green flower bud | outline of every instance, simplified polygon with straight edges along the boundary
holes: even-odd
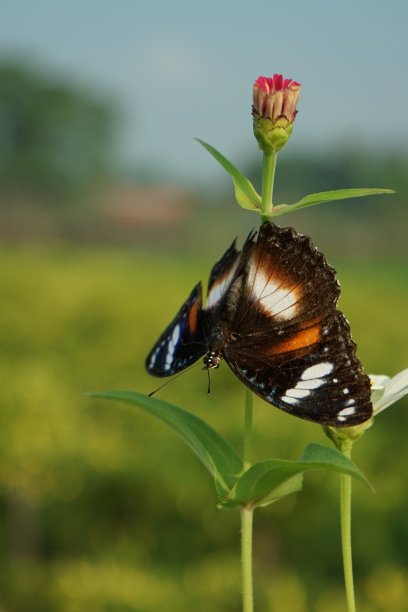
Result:
[[[371,427],[373,423],[373,417],[367,421],[359,425],[348,427],[338,427],[324,426],[323,429],[327,437],[329,437],[337,448],[342,451],[346,447],[351,447],[355,441],[356,441],[364,435],[365,431]]]

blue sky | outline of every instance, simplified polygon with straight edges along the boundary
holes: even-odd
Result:
[[[310,147],[328,154],[340,144],[352,143],[375,147],[396,145],[402,150],[408,150],[408,124],[406,113],[408,98],[406,67],[408,56],[408,3],[404,0],[344,0],[340,2],[321,0],[278,2],[209,0],[205,2],[117,0],[71,0],[65,3],[52,0],[3,0],[0,27],[0,56],[25,58],[64,78],[98,90],[118,102],[124,114],[120,143],[123,157],[130,164],[147,167],[158,163],[166,174],[175,178],[210,180],[219,178],[221,172],[211,158],[192,139],[198,135],[238,162],[257,150],[252,136],[250,115],[252,84],[257,75],[278,72],[300,81],[303,87],[298,116],[291,143],[292,151]]]

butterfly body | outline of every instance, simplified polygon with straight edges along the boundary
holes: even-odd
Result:
[[[291,228],[280,228],[268,221],[261,226],[258,236],[251,232],[240,253],[236,248],[235,241],[211,270],[206,305],[202,306],[202,290],[200,282],[194,289],[175,317],[154,346],[146,361],[147,370],[155,376],[168,376],[181,371],[203,356],[205,369],[216,369],[223,359],[241,381],[264,400],[296,416],[328,425],[356,425],[371,417],[370,384],[356,355],[348,323],[336,306],[340,291],[334,270],[306,236],[298,234]]]

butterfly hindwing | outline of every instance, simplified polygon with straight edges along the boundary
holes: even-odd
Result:
[[[207,350],[206,339],[205,313],[202,309],[202,288],[200,282],[194,289],[173,320],[160,337],[146,359],[146,368],[150,374],[161,377],[172,375],[183,370],[203,356]]]
[[[267,345],[257,351],[241,353],[237,350],[226,351],[225,357],[232,370],[247,386],[263,399],[279,408],[296,416],[323,424],[335,426],[356,425],[370,418],[372,411],[370,399],[370,380],[363,372],[361,365],[355,354],[355,344],[351,339],[349,325],[341,313],[337,312],[334,317],[323,322],[320,338],[310,345],[304,346],[294,338],[292,346],[286,341],[271,345],[268,351]]]

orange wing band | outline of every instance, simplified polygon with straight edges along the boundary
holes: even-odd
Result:
[[[193,305],[190,310],[188,317],[188,327],[190,334],[194,334],[196,332],[198,319],[198,313],[200,305],[200,301],[198,299]]]
[[[270,352],[273,354],[278,354],[303,349],[316,343],[320,340],[321,332],[320,324],[301,331],[297,333],[292,337],[272,347]]]

